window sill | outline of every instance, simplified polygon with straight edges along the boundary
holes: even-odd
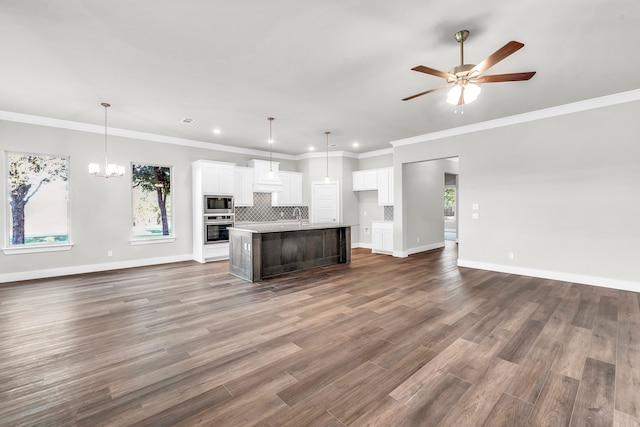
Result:
[[[45,245],[28,245],[16,247],[1,248],[5,255],[25,254],[30,253],[56,252],[61,251],[68,251],[72,249],[73,245],[74,244],[69,243],[65,244]]]
[[[132,245],[145,245],[154,244],[171,243],[175,242],[176,238],[174,237],[161,237],[157,238],[150,238],[132,239],[128,241]]]

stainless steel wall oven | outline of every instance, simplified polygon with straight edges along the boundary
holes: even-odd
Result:
[[[224,215],[204,215],[204,243],[207,244],[223,243],[229,241],[229,231],[228,229],[234,226],[234,214],[228,214]]]

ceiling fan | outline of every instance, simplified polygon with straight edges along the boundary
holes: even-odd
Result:
[[[421,65],[412,68],[412,70],[444,78],[447,84],[404,98],[404,102],[426,94],[432,93],[447,87],[451,87],[447,97],[447,103],[454,105],[463,105],[474,101],[480,93],[480,85],[486,83],[530,80],[536,72],[526,72],[480,76],[491,67],[522,48],[525,44],[515,41],[510,41],[477,65],[464,63],[464,42],[469,36],[469,30],[460,30],[453,36],[460,45],[460,65],[453,68],[447,72],[442,71]]]

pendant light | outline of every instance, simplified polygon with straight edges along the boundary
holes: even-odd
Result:
[[[114,163],[109,164],[108,161],[107,138],[107,109],[111,105],[107,103],[101,103],[105,110],[104,140],[105,152],[105,170],[103,175],[100,171],[100,165],[97,163],[89,163],[89,173],[95,177],[114,178],[120,178],[124,176],[125,172],[124,166],[121,166]]]
[[[274,178],[274,175],[272,167],[272,147],[274,140],[273,142],[272,129],[272,123],[274,119],[273,117],[268,117],[267,119],[269,122],[269,137],[268,141],[269,145],[269,169],[268,176],[270,179]]]
[[[325,131],[326,139],[326,175],[324,180],[326,183],[330,182],[329,173],[329,161],[328,157],[329,143],[329,137],[330,133],[329,131]]]

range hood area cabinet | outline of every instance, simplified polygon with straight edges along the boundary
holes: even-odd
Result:
[[[221,162],[206,160],[199,160],[192,163],[193,181],[201,186],[197,192],[201,194],[226,195],[234,195],[234,185],[235,177],[234,172],[235,164],[231,163]]]
[[[254,177],[253,192],[261,192],[268,193],[279,192],[283,190],[283,186],[279,174],[279,162],[271,162],[267,160],[260,160],[255,159],[248,161],[248,166],[254,169]]]

